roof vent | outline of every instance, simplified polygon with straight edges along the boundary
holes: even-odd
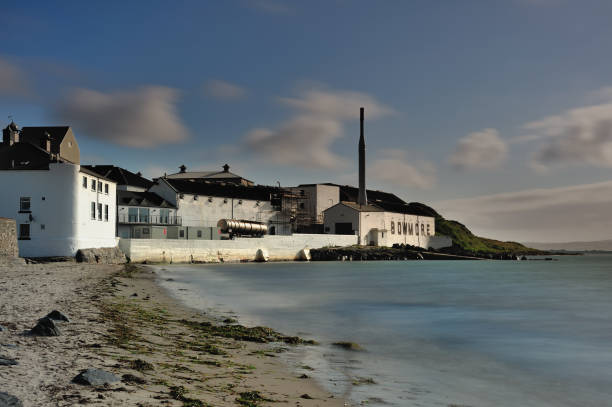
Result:
[[[139,171],[135,174],[138,175],[140,178],[142,176],[142,172]]]
[[[224,164],[222,168],[223,168],[223,172],[225,172],[225,173],[229,172],[229,170],[230,166],[226,163],[227,164]]]
[[[187,168],[184,164],[179,167],[180,173],[185,173]]]

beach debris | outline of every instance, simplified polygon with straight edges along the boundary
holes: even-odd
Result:
[[[254,407],[258,406],[258,403],[265,402],[275,402],[275,400],[265,398],[257,391],[248,391],[246,392],[239,393],[240,397],[236,399],[236,402],[241,405],[249,407]]]
[[[16,397],[5,392],[0,392],[0,407],[23,407],[23,405],[21,401]]]
[[[134,370],[141,372],[152,370],[154,370],[154,368],[152,364],[148,362],[141,359],[137,359],[129,362],[129,367]]]
[[[18,363],[16,360],[0,356],[0,366],[9,366],[18,365]]]
[[[1,346],[9,348],[14,349],[18,348],[18,345],[17,344],[13,344],[4,343],[0,344],[0,346]]]
[[[54,310],[45,316],[53,320],[58,321],[70,322],[67,316],[60,312],[61,311]]]
[[[305,399],[313,399],[313,397],[312,397],[306,393],[304,395],[303,393],[300,397],[300,398]]]
[[[7,329],[5,328],[1,325],[0,326],[0,332],[4,331],[5,330]]]
[[[73,380],[74,383],[86,385],[97,386],[101,386],[112,383],[120,381],[120,378],[115,375],[115,374],[98,369],[90,368],[83,371],[76,376]]]
[[[128,373],[129,374],[126,374],[122,375],[122,382],[127,383],[146,384],[147,382],[145,379]]]
[[[306,374],[303,374],[298,377],[301,379],[307,379],[310,377]]]
[[[341,341],[339,342],[335,342],[331,344],[335,346],[343,348],[343,349],[351,351],[360,351],[365,350],[358,344],[353,342],[345,341]]]
[[[60,336],[61,332],[56,324],[54,320],[48,317],[45,317],[40,319],[35,327],[31,329],[29,333],[32,335],[41,336]]]
[[[183,402],[183,406],[196,407],[203,407],[205,406],[203,402],[199,400],[191,398],[185,396],[188,391],[182,386],[170,386],[170,397],[176,400]]]
[[[352,384],[356,386],[363,385],[369,385],[378,384],[371,378],[360,377],[356,377],[352,380]]]
[[[223,323],[228,324],[232,324],[237,323],[237,320],[233,318],[227,318],[223,320]]]

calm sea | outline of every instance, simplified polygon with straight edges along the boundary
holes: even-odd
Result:
[[[337,395],[346,397],[356,404],[364,402],[371,406],[582,406],[612,406],[612,255],[588,255],[557,257],[557,261],[439,261],[286,263],[158,266],[162,284],[188,306],[223,315],[237,315],[241,323],[270,326],[285,333],[316,339],[321,345],[302,347],[284,355],[298,373],[307,373]],[[346,351],[330,345],[337,341],[353,341],[365,348],[362,352]],[[315,370],[302,370],[305,365]]]

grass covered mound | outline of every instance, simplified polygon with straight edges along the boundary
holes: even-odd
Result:
[[[409,204],[415,213],[425,216],[430,216],[435,218],[435,225],[436,235],[444,235],[453,239],[453,246],[449,248],[441,249],[440,252],[465,255],[483,256],[507,254],[522,255],[530,255],[545,254],[548,252],[530,248],[516,242],[506,242],[477,236],[472,233],[466,226],[459,222],[446,219],[432,208],[420,203],[413,202]]]

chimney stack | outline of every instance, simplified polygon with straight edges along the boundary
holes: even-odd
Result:
[[[20,135],[19,132],[19,128],[12,120],[11,123],[4,129],[3,130],[3,143],[6,145],[12,145],[19,142]]]
[[[364,107],[360,107],[360,126],[359,153],[359,190],[358,203],[361,207],[367,205],[366,187],[365,174],[365,150],[364,127]]]
[[[51,136],[49,133],[45,131],[41,140],[41,148],[50,153],[51,151]]]

